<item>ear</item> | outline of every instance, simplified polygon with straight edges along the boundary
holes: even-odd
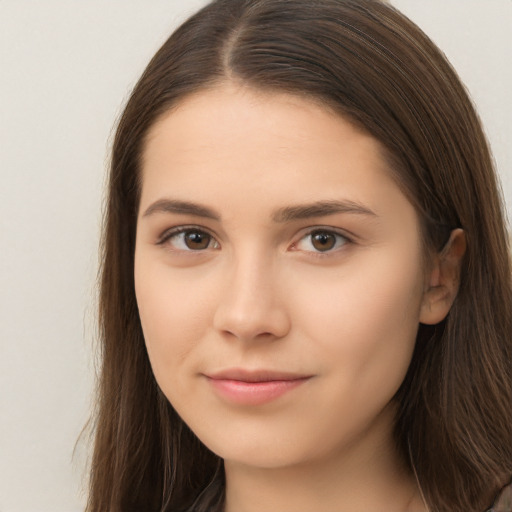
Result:
[[[456,229],[451,232],[449,240],[441,251],[434,256],[432,268],[426,280],[424,293],[420,313],[420,322],[426,324],[434,325],[442,321],[447,315],[456,297],[459,287],[461,266],[463,257],[466,251],[466,237],[463,229]]]

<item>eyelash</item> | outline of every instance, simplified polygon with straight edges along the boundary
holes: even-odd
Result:
[[[334,238],[334,246],[326,249],[325,251],[317,250],[304,250],[304,252],[310,253],[317,257],[325,257],[337,252],[347,245],[354,241],[346,235],[339,232],[339,231],[329,228],[316,227],[311,229],[310,229],[296,242],[292,244],[291,249],[299,251],[303,249],[297,248],[300,243],[307,240],[310,245],[313,246],[313,236],[318,235],[327,235]]]
[[[338,251],[348,244],[353,243],[353,239],[343,233],[331,228],[314,227],[308,229],[308,231],[301,236],[298,241],[293,243],[290,249],[294,251],[302,251],[296,247],[303,241],[316,234],[323,234],[335,237],[335,246],[324,251],[316,250],[305,250],[304,252],[313,254],[317,257],[325,257]],[[209,248],[212,243],[215,245],[214,250],[218,249],[220,245],[213,235],[206,230],[197,226],[181,226],[169,230],[163,233],[155,244],[163,246],[168,244],[173,238],[185,233],[197,233],[209,237],[208,246],[202,249],[177,249],[173,248],[172,250],[193,253],[200,253]],[[310,239],[310,244],[314,243]]]
[[[179,235],[189,233],[196,233],[208,236],[210,239],[207,249],[212,241],[216,244],[219,245],[214,236],[207,231],[203,229],[196,226],[181,226],[176,228],[173,228],[163,233],[157,241],[157,245],[165,245],[173,238]],[[195,250],[188,248],[190,249],[172,249],[174,250],[186,252],[201,252],[205,249],[199,250]]]

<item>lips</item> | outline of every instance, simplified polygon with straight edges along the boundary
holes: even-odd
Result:
[[[308,381],[313,376],[270,370],[260,370],[229,369],[204,375],[216,394],[222,399],[235,404],[244,405],[261,405],[273,401],[297,388]]]

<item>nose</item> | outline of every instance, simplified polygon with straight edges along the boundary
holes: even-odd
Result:
[[[245,341],[282,338],[289,332],[291,325],[288,311],[283,299],[283,291],[277,278],[277,273],[271,262],[267,262],[253,254],[247,258],[241,258],[231,263],[214,317],[214,328],[223,334]]]

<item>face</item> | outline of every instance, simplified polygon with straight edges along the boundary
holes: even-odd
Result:
[[[250,89],[227,85],[191,96],[155,124],[148,137],[143,160],[142,186],[135,257],[135,288],[147,350],[157,382],[180,416],[207,446],[224,459],[266,468],[297,464],[342,452],[374,435],[389,436],[393,408],[391,400],[403,380],[411,358],[421,313],[425,284],[419,224],[415,210],[391,178],[377,141],[317,103],[290,95],[260,93]]]

